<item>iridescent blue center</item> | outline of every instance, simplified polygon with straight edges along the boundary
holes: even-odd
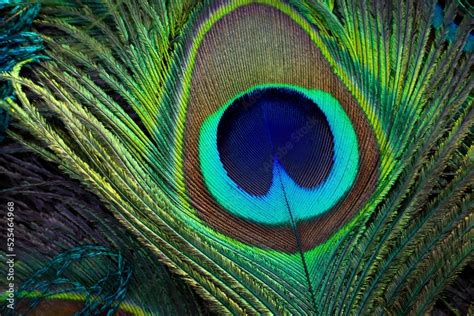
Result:
[[[313,101],[297,91],[283,88],[269,88],[262,90],[255,90],[236,99],[225,111],[219,123],[217,133],[217,143],[220,159],[229,177],[240,187],[249,193],[255,195],[265,195],[269,190],[273,181],[274,164],[278,164],[297,185],[306,188],[314,188],[327,178],[333,165],[334,153],[334,143],[330,127],[325,115]]]

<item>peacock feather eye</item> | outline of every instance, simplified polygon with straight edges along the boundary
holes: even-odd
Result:
[[[185,97],[184,138],[182,154],[186,193],[201,219],[221,233],[246,243],[291,252],[311,249],[325,241],[353,217],[373,191],[378,155],[375,136],[365,114],[357,101],[338,77],[317,45],[314,29],[286,5],[258,4],[253,3],[209,12],[198,20],[203,31],[201,37],[194,37],[189,50],[189,85],[182,90]]]
[[[358,168],[358,157],[357,138],[349,119],[337,101],[329,94],[319,91],[308,91],[285,88],[268,87],[263,89],[254,90],[239,97],[213,114],[204,122],[200,132],[199,147],[199,158],[202,176],[208,190],[221,206],[236,216],[258,223],[270,225],[289,225],[289,212],[295,220],[307,220],[326,213],[341,199],[354,183]]]

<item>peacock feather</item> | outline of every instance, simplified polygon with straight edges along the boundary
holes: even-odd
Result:
[[[153,282],[144,277],[154,265],[174,273],[204,299],[215,312],[224,314],[337,315],[425,314],[431,310],[445,288],[473,258],[474,243],[472,186],[474,182],[472,80],[474,38],[472,8],[462,1],[294,0],[218,0],[212,1],[44,0],[32,26],[44,46],[40,56],[26,56],[0,75],[14,90],[1,104],[15,122],[7,134],[70,176],[96,195],[114,217],[108,223],[96,217],[109,239],[90,238],[101,245],[69,250],[66,255],[86,260],[99,254],[112,263],[99,265],[119,266],[114,273],[137,289],[138,282]],[[130,296],[110,296],[108,300],[127,300],[121,311],[156,314],[153,299],[143,299],[129,288]],[[143,248],[134,277],[128,276],[127,259],[103,246]],[[81,280],[94,273],[83,267],[78,269]],[[38,272],[24,284],[25,291],[40,276]],[[48,268],[65,259],[60,255],[51,259]],[[55,212],[53,218],[60,218],[67,213]]]

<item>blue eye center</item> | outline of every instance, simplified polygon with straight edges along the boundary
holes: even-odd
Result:
[[[269,191],[274,179],[274,168],[279,168],[287,174],[297,185],[303,188],[314,188],[326,179],[330,173],[334,160],[334,142],[329,123],[325,115],[313,100],[294,90],[283,88],[268,88],[252,91],[234,100],[224,112],[218,126],[217,133],[217,145],[220,159],[227,174],[240,188],[253,195],[265,195]]]

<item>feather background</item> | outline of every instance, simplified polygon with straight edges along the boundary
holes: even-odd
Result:
[[[423,314],[430,312],[444,290],[471,261],[473,253],[472,67],[473,29],[472,9],[462,2],[412,1],[114,1],[43,1],[32,26],[45,48],[38,54],[38,44],[28,44],[30,56],[17,55],[8,46],[5,55],[22,57],[2,69],[1,77],[13,90],[5,95],[1,107],[14,118],[7,135],[60,169],[74,180],[58,179],[72,189],[58,192],[73,199],[52,209],[55,194],[42,184],[48,203],[37,195],[34,208],[18,215],[18,227],[31,219],[36,227],[59,225],[52,235],[59,242],[45,243],[47,231],[27,227],[16,247],[26,249],[17,268],[19,278],[25,281],[58,252],[84,259],[66,248],[96,244],[112,249],[102,261],[73,269],[69,277],[85,285],[110,266],[124,267],[131,261],[133,271],[123,303],[114,302],[108,312],[182,314],[203,313],[202,304],[190,288],[207,302],[209,309],[220,314],[307,314],[336,315]],[[11,157],[7,144],[2,160],[2,174],[13,180],[27,176],[29,168],[38,169],[27,185],[55,178],[46,167]],[[101,308],[100,295],[85,296],[83,289],[76,286],[70,295]],[[164,284],[168,291],[156,297],[155,292]],[[15,2],[19,7],[32,8],[32,4]],[[68,240],[81,232],[84,238]]]

